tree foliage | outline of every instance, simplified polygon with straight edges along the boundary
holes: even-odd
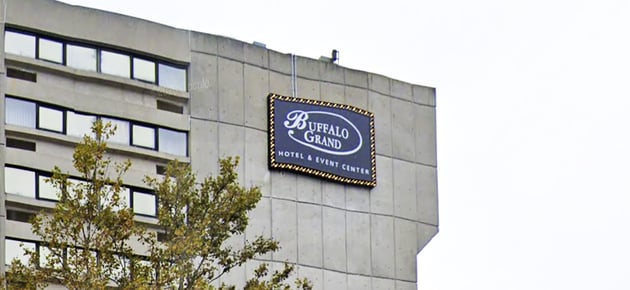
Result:
[[[219,175],[198,180],[188,164],[175,161],[168,164],[164,177],[145,177],[146,184],[154,190],[158,201],[157,224],[142,225],[135,221],[133,211],[126,203],[123,175],[130,169],[131,162],[113,162],[107,155],[107,140],[114,132],[115,128],[97,121],[92,128],[94,137],[86,135],[76,148],[73,157],[73,164],[81,179],[73,179],[56,166],[49,181],[57,190],[59,201],[52,209],[42,211],[31,220],[33,233],[41,239],[39,251],[24,249],[29,261],[25,265],[17,259],[12,261],[5,280],[8,289],[41,289],[50,284],[60,284],[69,289],[104,289],[108,288],[129,289],[235,289],[233,285],[218,284],[218,278],[259,255],[279,250],[278,241],[260,236],[248,242],[241,248],[232,248],[225,243],[230,237],[243,234],[248,224],[248,212],[255,208],[262,195],[258,187],[245,188],[239,184],[237,172],[238,158],[221,159]],[[243,288],[249,290],[293,289],[288,280],[294,266],[285,264],[284,270],[269,273],[268,265],[263,262]],[[294,288],[307,290],[312,288],[307,279],[296,279]]]

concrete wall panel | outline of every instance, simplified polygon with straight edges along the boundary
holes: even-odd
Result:
[[[269,68],[269,54],[267,49],[251,44],[246,43],[244,46],[244,59],[245,63],[249,64],[263,68]]]
[[[370,210],[370,192],[368,189],[352,186],[346,186],[346,204],[345,208],[348,210],[367,212],[371,211]]]
[[[321,82],[321,99],[328,102],[339,103],[343,104],[345,101],[344,94],[345,96],[344,86],[336,84],[324,82]]]
[[[394,198],[393,194],[394,186],[393,163],[392,159],[384,157],[378,156],[376,157],[377,177],[377,185],[370,193],[370,204],[371,212],[374,213],[390,215],[394,213]]]
[[[298,203],[297,207],[298,247],[298,262],[303,265],[318,267],[322,267],[322,252],[323,248],[322,223],[322,208],[320,205],[306,204]]]
[[[320,76],[323,81],[328,82],[339,84],[344,84],[344,71],[343,67],[333,63],[325,61],[319,61]]]
[[[347,86],[345,88],[345,100],[346,104],[350,104],[356,107],[367,110],[368,108],[368,90],[364,89]]]
[[[371,290],[371,278],[367,276],[352,275],[348,275],[347,281],[348,289],[357,290]]]
[[[192,62],[189,69],[189,78],[190,108],[190,113],[192,117],[211,120],[218,120],[218,102],[219,98],[218,85],[218,61],[216,56],[197,53],[192,53]]]
[[[219,120],[225,122],[240,125],[244,125],[244,97],[243,74],[243,64],[239,62],[234,61],[223,58],[218,58],[218,64],[219,74],[218,78],[219,88],[219,100],[218,104],[219,108]]]
[[[365,213],[346,212],[346,221],[347,227],[346,231],[348,264],[347,269],[348,273],[353,273],[367,275],[371,275],[372,271],[371,264],[371,238],[370,215]]]
[[[344,80],[346,85],[360,88],[368,88],[368,73],[361,71],[346,68],[345,71],[344,76]]]
[[[392,141],[392,153],[393,157],[409,161],[416,161],[415,157],[416,151],[415,147],[414,122],[415,115],[414,106],[412,103],[396,99],[391,99],[392,121]]]
[[[408,245],[417,244],[417,232],[416,223],[406,220],[396,218],[394,223],[395,233],[395,247],[396,269],[396,278],[401,280],[412,281],[416,281],[416,257],[417,251]]]
[[[411,84],[397,80],[392,79],[391,82],[391,94],[393,97],[400,98],[405,100],[412,101],[413,99],[412,91],[412,87]]]
[[[341,290],[352,289],[354,288],[349,288],[347,284],[347,275],[344,273],[342,273],[326,270],[323,271],[324,283],[324,289],[330,289]]]
[[[375,115],[374,119],[375,125],[375,139],[376,153],[388,156],[392,156],[392,132],[391,103],[391,98],[381,94],[369,91],[368,96],[368,102],[369,110]]]
[[[372,284],[372,290],[390,290],[395,289],[395,280],[390,279],[386,279],[373,277],[371,280]]]
[[[415,116],[416,120],[414,122],[415,129],[416,159],[419,163],[430,165],[437,166],[436,135],[436,115],[435,108],[418,105],[415,109]]]
[[[189,153],[191,160],[204,160],[207,162],[191,162],[191,169],[200,176],[208,176],[218,173],[219,147],[219,129],[217,123],[203,120],[191,119],[190,144],[190,151]]]
[[[218,128],[219,128],[218,140],[219,146],[219,158],[236,157],[240,157],[244,156],[245,150],[245,128],[243,127],[220,123]],[[239,175],[239,182],[244,182],[244,167],[241,162],[241,164],[236,170]]]
[[[297,91],[298,97],[317,100],[321,99],[320,86],[320,82],[302,78],[297,78]]]
[[[438,200],[437,177],[437,169],[433,167],[422,165],[416,165],[417,197],[417,206],[418,220],[422,222],[434,225],[438,225],[439,221],[438,216]]]
[[[233,60],[240,62],[244,62],[244,42],[235,39],[224,37],[219,37],[218,40],[218,55],[221,57]]]
[[[396,281],[396,290],[416,290],[417,288],[416,283],[409,282],[403,281]]]
[[[346,222],[345,211],[327,207],[323,207],[323,244],[324,268],[339,271],[346,271],[347,256],[346,251]]]
[[[269,64],[270,70],[276,72],[281,73],[287,75],[291,75],[291,56],[288,54],[283,54],[269,49]]]
[[[421,223],[418,223],[417,226],[418,240],[418,248],[417,252],[420,252],[428,243],[438,232],[438,227],[433,225],[429,225]]]
[[[243,185],[250,187],[251,186],[259,186],[264,196],[270,196],[271,192],[271,174],[266,168],[259,165],[267,163],[267,146],[265,146],[267,141],[267,134],[264,132],[249,128],[245,128],[245,153],[241,160],[242,167],[244,167],[245,181]]]
[[[218,55],[218,37],[214,35],[195,31],[190,31],[190,45],[191,51],[196,52],[201,52],[207,54]]]
[[[249,213],[249,224],[245,232],[245,239],[250,242],[255,240],[257,236],[262,236],[266,238],[272,238],[271,213],[271,199],[263,196],[255,208]],[[267,254],[257,257],[261,259],[271,259],[271,253],[267,253]],[[250,275],[252,271],[248,271],[248,275]]]
[[[397,160],[393,160],[394,191],[394,215],[414,220],[417,219],[416,181],[416,167],[413,163]]]
[[[416,103],[434,107],[436,106],[436,90],[435,88],[425,87],[426,86],[413,85],[412,92],[413,90],[413,98]]]
[[[384,95],[390,95],[390,79],[387,78],[381,75],[370,73],[368,73],[368,88],[372,91],[377,92]]]
[[[279,241],[281,246],[280,250],[272,254],[273,259],[277,261],[287,261],[291,263],[297,262],[297,224],[296,203],[292,201],[273,199],[271,203],[272,213],[272,234],[273,238]]]
[[[248,65],[245,65],[244,70],[244,74],[245,114],[245,126],[252,127],[266,131],[268,126],[267,123],[267,96],[269,92],[269,72],[260,68]],[[264,146],[266,144],[261,142],[260,146]]]
[[[286,96],[291,96],[292,94],[291,79],[289,75],[274,72],[270,72],[270,93],[274,93]]]
[[[326,182],[322,182],[322,204],[338,208],[345,208],[345,187],[347,186],[338,183]]]
[[[306,57],[296,56],[296,70],[297,76],[315,80],[320,79],[319,62],[315,60]]]
[[[313,286],[313,290],[322,290],[324,289],[323,270],[320,268],[315,268],[304,266],[300,266],[297,270],[298,274],[300,278],[308,278],[311,282]]]
[[[321,179],[313,177],[307,176],[301,176],[297,175],[297,181],[300,185],[299,189],[297,192],[297,197],[298,201],[321,204],[322,202],[322,183]]]
[[[273,197],[295,200],[297,195],[297,179],[296,174],[286,171],[271,171],[271,193]]]
[[[372,274],[379,277],[394,278],[395,276],[395,252],[394,229],[394,222],[392,217],[376,215],[372,215],[371,220],[371,238],[372,260]]]

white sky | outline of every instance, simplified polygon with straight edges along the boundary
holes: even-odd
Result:
[[[530,289],[630,289],[630,160],[628,130],[630,119],[630,1],[598,0],[495,0],[467,1],[463,0],[315,1],[185,1],[73,0],[68,2],[127,14],[178,27],[227,36],[249,42],[258,41],[277,51],[316,58],[338,48],[341,65],[382,74],[405,81],[437,87],[438,112],[438,162],[440,205],[440,232],[418,257],[420,289],[439,290],[481,289],[485,290]]]

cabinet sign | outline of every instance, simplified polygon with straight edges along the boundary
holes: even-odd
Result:
[[[374,132],[374,114],[352,106],[314,100],[282,96],[274,94],[269,94],[269,166],[273,169],[284,169],[296,171],[344,183],[373,187],[376,185]]]

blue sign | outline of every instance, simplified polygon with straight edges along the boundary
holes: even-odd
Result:
[[[376,185],[375,146],[374,141],[374,114],[352,106],[321,101],[269,94],[269,147],[270,151],[269,166],[273,169],[285,169],[304,173],[344,183],[373,187]]]

